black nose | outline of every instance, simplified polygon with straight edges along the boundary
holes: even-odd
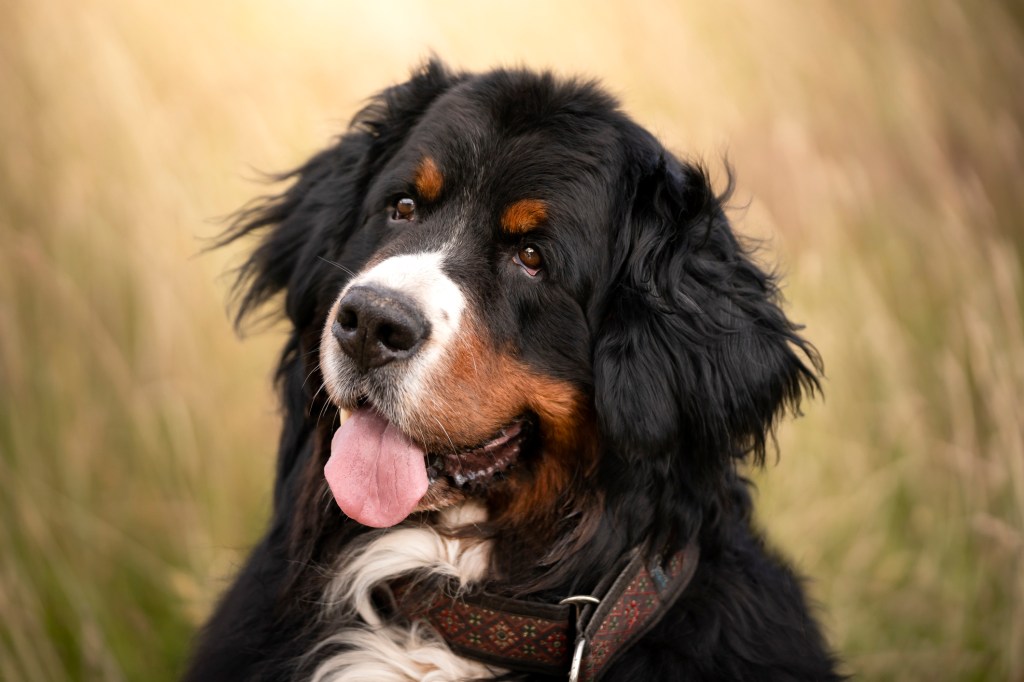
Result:
[[[430,325],[416,304],[399,292],[369,287],[355,287],[344,296],[340,303],[336,320],[332,325],[332,332],[343,350],[362,372],[413,355],[429,335]]]

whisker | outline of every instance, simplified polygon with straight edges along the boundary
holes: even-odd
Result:
[[[435,416],[431,415],[432,419],[436,422],[443,432],[448,440],[451,446],[453,454],[457,454],[457,450],[450,436],[445,428],[441,422]]]
[[[315,401],[320,392],[326,388],[326,381],[322,380],[320,386],[314,394],[310,400],[311,403]],[[307,381],[308,379],[310,377],[307,377]]]
[[[317,370],[317,367],[314,367],[307,375],[304,380],[302,384],[303,389],[304,388],[307,382]],[[315,394],[313,397],[316,398]]]
[[[316,422],[316,426],[319,427],[321,419],[322,419],[329,408],[334,405],[330,401],[326,401],[317,418]],[[339,413],[340,415],[340,408]]]
[[[341,264],[318,255],[317,258],[320,260],[341,270],[350,276],[353,277],[357,274],[350,269],[342,265]]]

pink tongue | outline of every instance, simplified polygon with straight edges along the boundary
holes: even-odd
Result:
[[[384,528],[397,524],[409,515],[426,492],[428,485],[424,451],[408,439],[386,419],[371,408],[361,408],[354,411],[332,438],[331,455],[324,469],[326,479],[339,506],[346,515],[367,526]]]

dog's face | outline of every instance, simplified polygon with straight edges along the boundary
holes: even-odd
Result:
[[[289,191],[246,216],[236,233],[274,226],[243,271],[252,283],[242,312],[283,288],[295,332],[280,371],[310,421],[322,412],[308,361],[319,355],[319,374],[333,404],[352,414],[335,432],[325,434],[312,466],[326,465],[326,478],[342,511],[367,526],[390,526],[417,512],[446,508],[471,498],[484,501],[494,518],[526,526],[575,525],[588,513],[624,539],[692,532],[693,510],[716,492],[739,456],[762,453],[779,409],[814,387],[814,353],[777,306],[774,280],[755,265],[736,239],[702,169],[678,161],[594,86],[531,73],[499,71],[479,76],[451,75],[433,63],[407,83],[381,93],[338,144],[297,170]],[[297,438],[319,423],[294,427]]]
[[[516,101],[507,99],[504,110],[468,84],[439,96],[367,187],[360,226],[352,238],[371,254],[339,294],[324,322],[320,350],[322,376],[333,402],[354,414],[335,437],[326,476],[343,511],[367,525],[391,526],[415,511],[443,508],[471,496],[492,496],[499,489],[525,511],[587,470],[590,448],[585,439],[593,379],[589,314],[596,279],[604,272],[612,215],[610,204],[622,175],[617,132],[609,123],[554,110],[516,111]]]

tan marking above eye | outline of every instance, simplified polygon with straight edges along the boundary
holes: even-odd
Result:
[[[444,183],[444,178],[434,159],[426,155],[421,161],[416,171],[414,182],[418,193],[423,198],[428,201],[434,201],[440,196]]]
[[[501,222],[502,229],[509,234],[521,234],[531,231],[545,222],[547,218],[547,205],[544,201],[535,199],[523,199],[513,203],[507,207],[502,215]]]

